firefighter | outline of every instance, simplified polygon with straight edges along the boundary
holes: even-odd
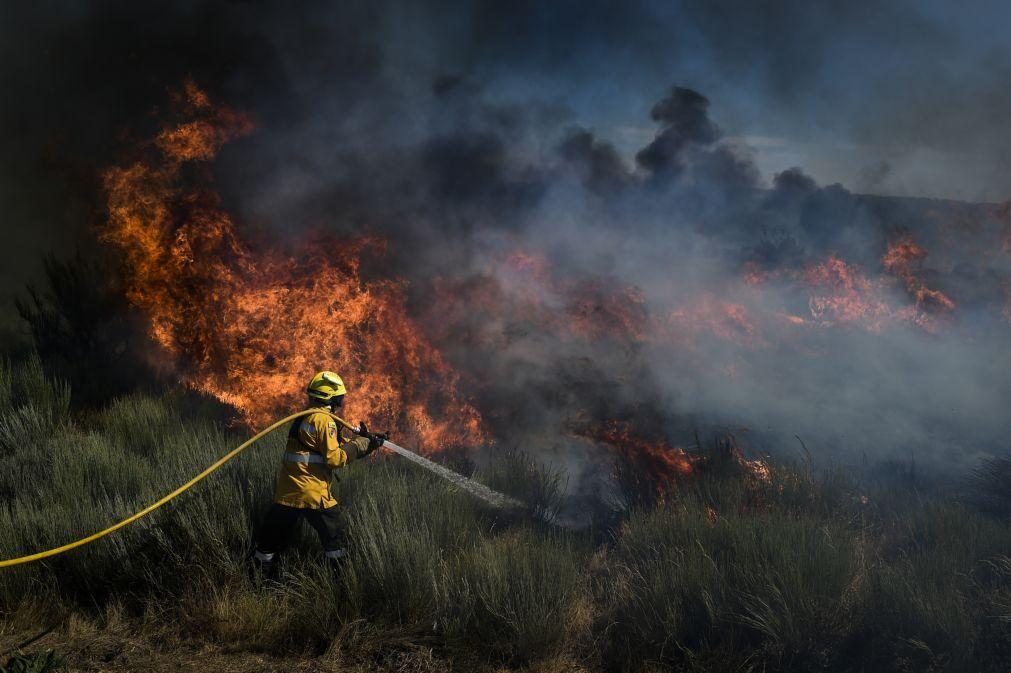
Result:
[[[301,520],[305,518],[318,534],[327,560],[337,567],[347,556],[337,500],[333,497],[330,487],[333,470],[343,467],[350,461],[367,456],[382,445],[387,436],[380,433],[370,433],[365,423],[361,423],[358,436],[345,439],[342,430],[326,411],[334,413],[342,407],[347,390],[341,378],[333,372],[323,371],[314,376],[307,388],[310,409],[319,409],[318,413],[309,414],[294,421],[289,431],[283,463],[277,478],[273,502],[259,531],[254,561],[265,576],[272,577],[276,557],[285,547]]]

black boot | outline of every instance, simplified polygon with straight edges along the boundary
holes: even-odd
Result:
[[[277,574],[276,553],[267,553],[256,550],[253,559],[253,569],[254,579],[257,583],[268,582],[272,583],[277,581]]]
[[[339,574],[343,572],[348,560],[347,550],[343,548],[325,551],[324,554],[327,564],[335,574]]]

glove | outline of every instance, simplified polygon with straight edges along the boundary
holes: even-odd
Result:
[[[365,422],[361,422],[357,434],[368,439],[369,441],[367,448],[362,455],[367,456],[377,449],[380,448],[389,437],[387,433],[373,433],[369,431]]]

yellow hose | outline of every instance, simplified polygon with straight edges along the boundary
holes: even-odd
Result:
[[[222,457],[183,485],[145,508],[105,529],[65,545],[26,556],[0,561],[0,568],[24,564],[58,555],[93,542],[130,524],[164,505],[192,487],[217,470],[248,447],[279,427],[297,418],[322,411],[317,408],[295,413],[277,421]],[[357,432],[357,428],[333,414],[329,414],[338,422],[353,432]]]

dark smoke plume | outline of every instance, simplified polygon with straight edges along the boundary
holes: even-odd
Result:
[[[798,167],[781,172],[766,186],[752,157],[721,131],[723,102],[687,87],[651,88],[653,137],[628,153],[602,131],[582,127],[578,109],[534,87],[517,91],[501,73],[507,65],[529,75],[524,54],[555,55],[560,48],[538,32],[560,19],[532,6],[524,19],[482,2],[463,10],[447,2],[423,13],[406,3],[302,4],[298,11],[272,4],[188,2],[21,8],[8,27],[9,44],[32,69],[3,69],[5,89],[25,92],[0,118],[15,151],[4,156],[3,176],[17,186],[14,249],[36,248],[63,240],[85,242],[104,205],[92,177],[149,135],[171,90],[189,75],[216,98],[251,114],[258,132],[225,147],[213,168],[226,207],[249,234],[286,250],[307,231],[375,232],[390,240],[388,255],[366,271],[371,277],[398,276],[409,280],[410,308],[461,376],[461,384],[503,443],[533,448],[579,472],[598,449],[589,426],[604,419],[634,423],[638,432],[668,443],[690,443],[696,432],[733,431],[755,451],[782,450],[799,433],[823,461],[854,463],[863,455],[949,464],[1007,451],[1010,352],[1004,305],[1011,269],[1006,249],[1007,215],[992,206],[856,195],[839,184],[823,186]],[[836,258],[871,278],[890,278],[871,301],[912,308],[911,318],[871,330],[847,319],[832,302],[841,282],[832,276],[816,291],[805,286],[817,266]],[[649,12],[638,6],[625,12],[601,9],[560,14],[602,35],[601,26],[626,25],[650,36]],[[784,68],[803,62],[791,37],[766,67],[781,101],[797,100]],[[928,252],[889,270],[882,261],[891,243],[907,237]],[[709,9],[690,3],[685,12],[709,34],[718,31]],[[719,53],[721,63],[740,66],[746,56],[729,47]],[[583,42],[560,29],[554,34],[570,48]],[[958,307],[950,311],[925,291],[940,293]],[[32,273],[22,268],[4,280],[8,286]],[[799,67],[797,80],[809,86],[815,76]],[[605,102],[635,112],[637,100]],[[851,11],[839,7],[839,23],[850,26]]]

